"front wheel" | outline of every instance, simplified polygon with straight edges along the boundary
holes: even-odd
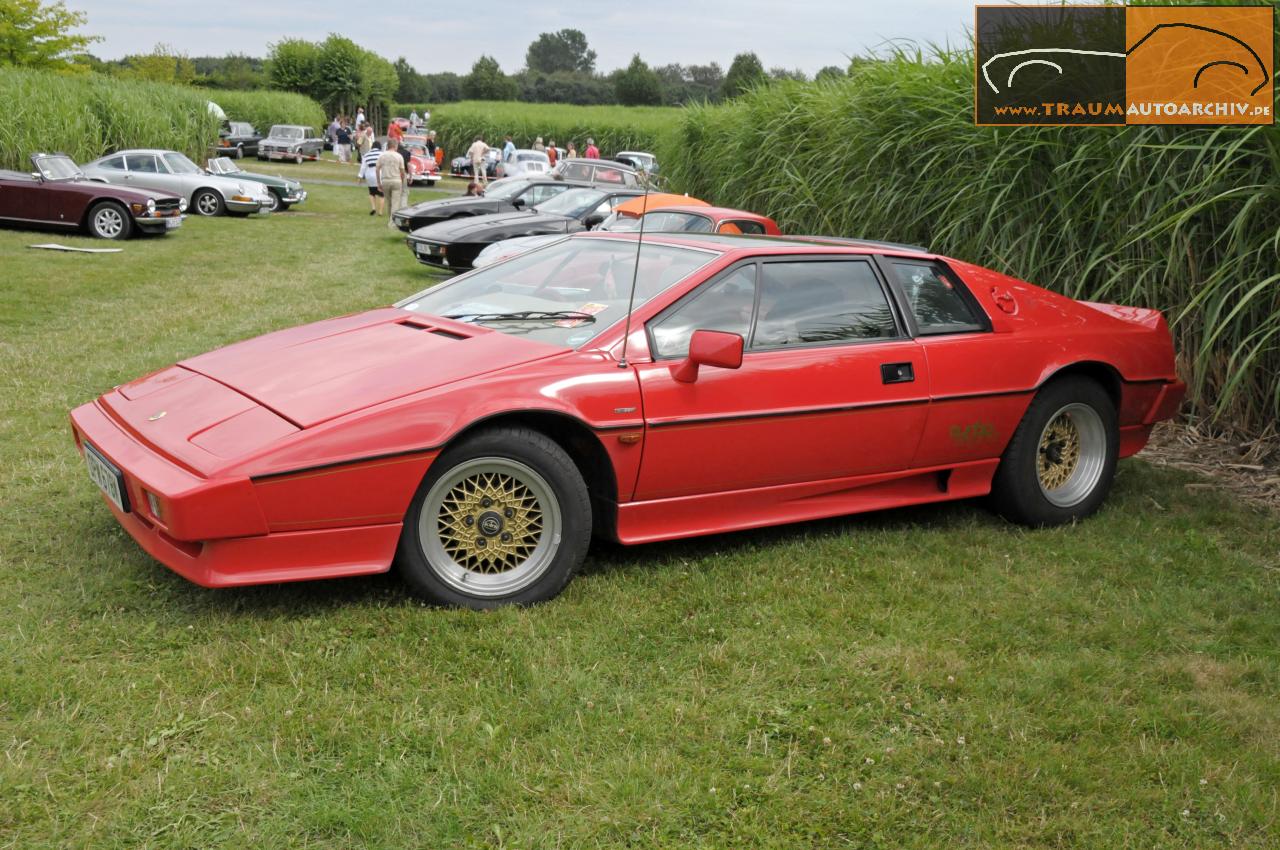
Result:
[[[217,192],[210,189],[203,189],[194,194],[192,201],[192,207],[197,214],[210,217],[221,215],[224,210],[224,204],[222,198]]]
[[[88,217],[88,228],[91,234],[98,238],[113,240],[125,239],[131,234],[133,222],[129,214],[121,205],[106,200],[94,206]]]
[[[1032,526],[1051,526],[1082,519],[1094,513],[1104,501],[1113,481],[1118,455],[1118,427],[1115,406],[1108,394],[1094,381],[1080,377],[1068,377],[1048,383],[1036,395],[1006,449],[993,480],[992,496],[997,510],[1009,520]]]
[[[244,158],[244,152],[243,145],[237,145],[235,152],[235,159],[239,160]]]
[[[272,213],[279,212],[286,208],[281,199],[274,191],[269,191],[268,196],[270,200],[269,208]]]
[[[485,610],[507,604],[533,604],[558,596],[584,559],[591,534],[591,509],[587,488],[576,466],[560,446],[540,433],[523,428],[506,427],[482,431],[437,457],[406,513],[397,559],[399,570],[412,589],[433,602]]]

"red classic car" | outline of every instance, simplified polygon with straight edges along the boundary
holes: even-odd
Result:
[[[433,186],[441,180],[440,169],[433,155],[429,153],[424,142],[406,139],[403,144],[410,154],[410,159],[408,168],[411,183],[425,183],[429,186]]]
[[[35,154],[30,157],[35,170],[30,173],[0,171],[0,220],[31,225],[83,230],[94,236],[107,239],[126,239],[135,229],[148,233],[163,233],[181,225],[186,207],[185,199],[145,190],[116,186],[87,179],[73,160],[64,154]]]
[[[656,234],[637,247],[635,234],[579,234],[419,293],[393,306],[283,330],[196,356],[110,391],[71,413],[75,441],[116,519],[152,556],[199,585],[226,586],[378,573],[396,563],[412,589],[437,602],[478,607],[541,601],[557,595],[583,560],[593,534],[632,544],[988,494],[1010,520],[1034,526],[1071,522],[1095,512],[1109,491],[1117,461],[1143,448],[1154,423],[1174,415],[1184,394],[1166,321],[1156,310],[1079,302],[969,263],[894,246],[703,234]]]

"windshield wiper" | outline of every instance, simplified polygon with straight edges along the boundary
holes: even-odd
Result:
[[[475,323],[514,321],[549,321],[572,320],[581,321],[590,323],[595,321],[595,315],[579,311],[550,311],[528,310],[518,312],[472,313],[445,315],[444,318]]]

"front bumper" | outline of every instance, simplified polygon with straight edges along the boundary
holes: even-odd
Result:
[[[436,268],[452,271],[462,271],[470,268],[474,253],[464,256],[464,251],[460,250],[460,246],[417,240],[411,238],[405,240],[407,245],[420,263]]]
[[[396,522],[360,526],[273,532],[249,478],[206,479],[174,464],[133,438],[95,402],[76,408],[70,415],[77,448],[83,453],[86,441],[122,473],[129,509],[123,511],[103,497],[118,522],[152,557],[188,580],[210,588],[317,579],[384,572],[389,569],[402,526]],[[157,496],[164,519],[152,513],[148,493]]]
[[[228,211],[235,213],[250,214],[261,212],[270,212],[271,202],[257,199],[246,201],[228,198],[225,202]]]
[[[142,231],[148,233],[162,233],[179,228],[186,219],[186,214],[180,214],[173,216],[158,216],[134,215],[134,224]]]
[[[304,202],[307,197],[307,192],[304,190],[298,190],[298,191],[282,195],[281,199],[283,203],[291,204],[296,204]]]

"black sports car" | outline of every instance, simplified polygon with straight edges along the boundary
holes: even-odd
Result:
[[[573,187],[575,183],[546,178],[514,178],[491,183],[483,196],[462,197],[422,202],[399,210],[393,216],[394,223],[403,231],[408,232],[428,225],[456,218],[515,211],[535,206]]]
[[[224,121],[219,133],[218,155],[239,159],[245,156],[256,156],[258,152],[258,146],[263,137],[255,129],[252,125],[246,122]]]
[[[531,209],[456,219],[429,225],[413,231],[406,239],[406,243],[421,263],[453,272],[469,271],[476,256],[488,245],[501,240],[518,237],[547,234],[572,233],[593,228],[602,222],[617,204],[629,198],[644,194],[643,190],[632,188],[607,188],[574,186]]]

